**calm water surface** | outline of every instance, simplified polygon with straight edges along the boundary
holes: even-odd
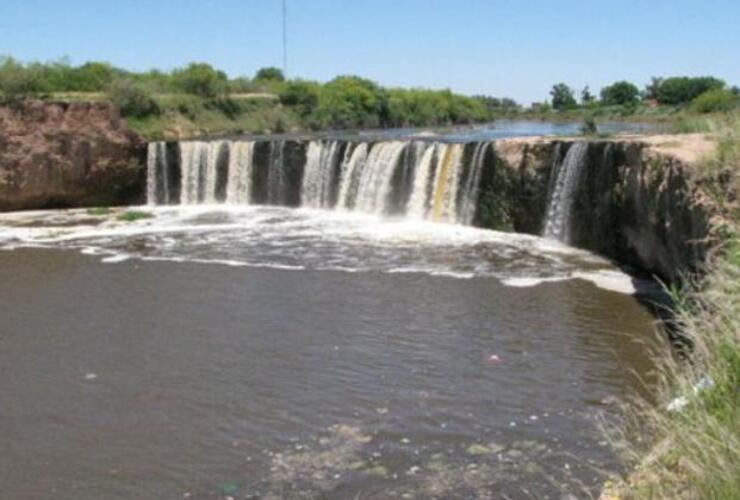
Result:
[[[156,210],[154,219],[128,223],[79,211],[14,214],[0,217],[0,330],[0,498],[332,498],[559,498],[569,492],[579,497],[597,493],[605,472],[617,468],[615,456],[597,426],[615,410],[608,402],[633,394],[650,367],[645,346],[653,336],[652,318],[630,294],[613,292],[625,283],[619,272],[601,259],[535,238],[444,225],[285,209],[220,210],[206,208]]]

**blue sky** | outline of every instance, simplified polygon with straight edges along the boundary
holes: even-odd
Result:
[[[579,89],[588,84],[593,90],[619,79],[628,79],[642,86],[652,76],[711,74],[740,85],[740,0],[288,0],[288,74],[323,81],[339,74],[360,74],[386,85],[450,88],[458,92],[510,96],[524,103],[545,99],[552,84],[561,81]],[[0,0],[0,52],[25,60],[49,61],[66,55],[74,63],[100,59],[128,69],[171,68],[193,61],[206,61],[233,75],[251,75],[258,67],[282,64],[281,0]]]

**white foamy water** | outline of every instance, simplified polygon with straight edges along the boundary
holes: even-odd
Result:
[[[465,226],[407,219],[391,219],[365,214],[334,211],[257,206],[232,207],[218,206],[146,207],[153,217],[132,222],[119,221],[120,210],[107,216],[93,216],[82,210],[21,212],[0,215],[0,248],[36,247],[76,249],[85,253],[97,255],[111,263],[132,259],[221,264],[285,269],[326,270],[349,272],[416,273],[459,278],[494,278],[506,285],[520,287],[573,279],[587,280],[602,288],[622,293],[634,293],[630,277],[597,255],[534,236],[492,231]]]

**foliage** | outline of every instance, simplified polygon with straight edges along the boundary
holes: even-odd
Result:
[[[502,113],[505,113],[517,111],[521,109],[521,105],[511,98],[501,98],[485,95],[475,95],[471,96],[482,103],[491,115]]]
[[[159,113],[159,108],[151,93],[146,90],[143,86],[128,79],[120,79],[113,82],[107,90],[107,96],[110,101],[120,109],[122,115],[126,117],[143,117]]]
[[[708,90],[723,88],[725,84],[723,81],[713,77],[672,77],[660,81],[659,85],[656,92],[656,99],[662,104],[685,104],[690,102]]]
[[[274,67],[266,67],[258,70],[255,75],[254,80],[271,80],[281,82],[285,81],[285,77],[283,72],[281,69]]]
[[[43,92],[46,88],[41,74],[34,68],[24,68],[24,66],[12,58],[8,57],[0,60],[0,102],[11,104],[16,104],[30,96],[36,93]]]
[[[340,128],[379,127],[385,124],[387,120],[388,110],[387,95],[385,91],[372,81],[355,76],[341,76],[332,80],[323,86],[315,114],[314,126],[324,128]]]
[[[605,105],[635,105],[639,100],[639,89],[632,83],[625,81],[618,81],[602,89],[600,93],[602,103]]]
[[[229,93],[251,93],[254,89],[254,84],[246,77],[242,76],[229,80],[227,89]]]
[[[646,85],[643,95],[643,98],[647,100],[658,100],[659,90],[663,81],[663,78],[657,77],[651,77],[651,82]]]
[[[388,110],[387,125],[395,127],[433,125],[445,125],[487,121],[495,110],[487,106],[486,102],[477,97],[468,97],[456,95],[447,90],[443,91],[438,91],[423,89],[390,89],[388,99]],[[488,101],[489,106],[494,102]]]
[[[554,85],[550,93],[552,106],[555,109],[560,111],[575,108],[577,105],[573,90],[564,83],[559,83]]]
[[[172,76],[172,81],[175,87],[186,93],[197,95],[203,97],[214,97],[225,92],[227,86],[228,78],[224,72],[216,70],[207,63],[191,63],[186,68],[173,71]]]
[[[305,118],[312,114],[318,106],[320,91],[320,85],[316,83],[302,80],[294,80],[284,85],[279,95],[280,102],[284,105],[293,107],[299,115]]]
[[[581,94],[581,104],[583,105],[587,105],[594,101],[596,99],[595,98],[591,92],[589,86],[587,85],[582,89]]]
[[[703,93],[694,99],[691,104],[691,110],[697,113],[706,113],[726,111],[732,110],[740,105],[740,96],[735,95],[731,91],[719,88],[716,88]]]
[[[580,127],[581,134],[586,135],[595,135],[599,132],[594,118],[592,115],[587,115],[584,119]]]

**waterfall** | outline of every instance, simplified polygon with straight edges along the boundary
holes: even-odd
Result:
[[[359,181],[359,174],[362,170],[367,159],[368,145],[365,143],[359,143],[352,151],[347,160],[342,166],[337,206],[342,209],[352,209],[356,195]]]
[[[431,210],[432,210],[431,217],[433,221],[443,221],[456,222],[456,198],[460,175],[460,162],[462,157],[463,147],[459,144],[445,144],[441,146],[442,150],[441,154],[438,156],[439,162],[434,182],[434,187]]]
[[[166,143],[161,142],[153,142],[148,144],[147,159],[147,205],[169,204],[169,168],[166,151]]]
[[[202,193],[202,183],[204,176],[205,164],[207,160],[208,143],[200,141],[189,141],[180,144],[181,186],[181,204],[187,205],[196,204],[203,200]]]
[[[302,205],[315,208],[328,208],[330,205],[330,193],[335,163],[339,145],[339,141],[331,141],[327,143],[320,141],[311,141],[308,146],[307,157],[302,187],[301,200]]]
[[[250,204],[251,196],[252,179],[253,169],[254,143],[246,141],[236,141],[229,144],[230,150],[228,166],[228,175],[226,197],[226,202],[230,204]]]
[[[550,197],[545,222],[544,236],[549,238],[556,239],[565,243],[570,243],[570,230],[573,204],[576,192],[585,163],[588,146],[586,142],[576,142],[569,148],[563,161],[553,173],[555,180]]]
[[[205,203],[213,204],[217,202],[217,177],[218,173],[217,169],[222,151],[226,145],[226,141],[213,141],[208,144],[208,149],[206,153],[207,158],[206,160],[204,197],[203,199]]]
[[[425,218],[427,211],[427,202],[429,190],[429,182],[432,170],[432,163],[436,149],[436,145],[427,145],[423,152],[415,173],[411,195],[407,204],[406,211],[407,215],[414,218],[421,219]]]
[[[472,225],[475,215],[478,199],[479,188],[486,151],[490,144],[489,142],[481,142],[476,144],[467,178],[461,196],[461,206],[459,207],[458,222],[467,225]]]
[[[399,159],[407,143],[399,141],[389,141],[375,144],[370,150],[360,177],[355,208],[362,212],[382,214],[386,208],[386,203],[391,187],[391,179]]]
[[[268,175],[267,182],[268,189],[267,198],[267,203],[273,205],[284,205],[286,202],[285,169],[283,168],[284,160],[285,140],[270,142],[270,154]]]
[[[147,202],[151,205],[177,203],[185,205],[225,203],[235,205],[262,203],[273,205],[297,205],[314,208],[350,210],[381,215],[402,214],[413,218],[467,224],[472,223],[475,214],[484,161],[491,143],[484,142],[468,145],[454,143],[390,140],[374,142],[330,140],[293,141],[277,140],[259,142],[246,140],[195,140],[176,143],[153,142],[148,145],[147,170]]]

